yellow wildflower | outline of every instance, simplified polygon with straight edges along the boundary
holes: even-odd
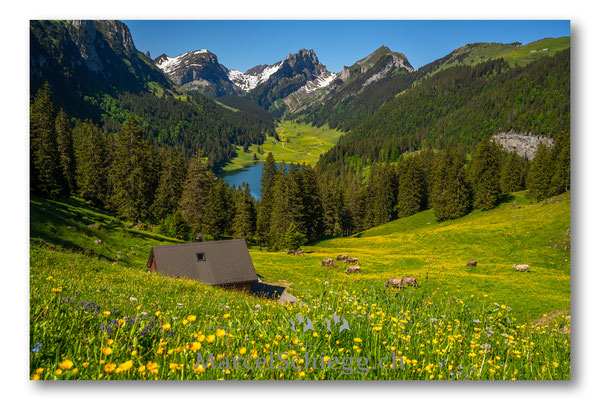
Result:
[[[63,370],[68,370],[72,368],[73,366],[73,362],[70,360],[66,359],[59,363],[59,368]]]

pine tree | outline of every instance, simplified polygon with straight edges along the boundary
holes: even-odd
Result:
[[[372,166],[371,173],[368,183],[369,205],[368,212],[368,218],[370,226],[374,226],[386,223],[395,218],[394,209],[397,199],[397,178],[392,166],[388,164],[383,165],[376,165]]]
[[[76,191],[75,180],[75,160],[73,142],[73,135],[69,119],[62,108],[57,115],[55,122],[55,127],[57,135],[57,142],[60,159],[60,167],[62,174],[62,184],[64,192],[67,195]]]
[[[61,182],[60,155],[58,149],[57,138],[56,134],[54,108],[52,102],[52,94],[49,84],[46,82],[39,90],[35,96],[30,107],[30,163],[31,187],[35,193],[54,198],[65,192]]]
[[[496,144],[490,140],[484,140],[478,144],[469,167],[470,179],[473,191],[473,205],[475,209],[488,210],[494,208],[497,204],[501,193],[500,184],[501,162],[501,155],[500,150]]]
[[[306,238],[305,234],[300,231],[294,222],[291,222],[286,231],[285,235],[282,240],[283,247],[289,249],[295,250],[299,249],[302,245],[306,243]]]
[[[156,156],[150,143],[144,138],[144,134],[136,120],[131,116],[124,125],[115,143],[114,158],[110,174],[110,182],[112,187],[111,202],[120,217],[135,221],[146,219],[149,215],[150,208],[153,199],[154,187],[156,180],[156,172],[154,168],[154,160]]]
[[[233,225],[234,238],[244,238],[248,243],[252,238],[254,233],[256,221],[256,216],[253,199],[248,184],[244,182],[236,192],[236,199],[235,201],[236,209]]]
[[[525,188],[525,180],[527,172],[527,162],[515,152],[511,152],[506,159],[503,166],[500,181],[500,185],[503,193],[509,193],[524,190]]]
[[[427,201],[426,197],[427,193],[425,174],[421,166],[420,159],[415,156],[412,156],[405,160],[401,160],[398,165],[398,198],[396,208],[398,217],[404,217],[412,215],[424,209]]]
[[[278,248],[283,247],[282,239],[287,231],[287,229],[292,221],[290,215],[290,210],[288,204],[289,174],[286,169],[286,165],[281,165],[278,172],[273,188],[273,208],[271,214],[268,247]]]
[[[570,175],[571,171],[570,158],[570,136],[568,132],[560,136],[554,145],[552,150],[551,159],[554,160],[554,169],[551,181],[552,191],[555,196],[566,191],[570,190]]]
[[[432,206],[435,216],[439,221],[457,218],[467,214],[470,209],[470,190],[467,181],[464,166],[464,156],[460,150],[456,148],[450,148],[439,153],[436,157],[434,176],[432,199]]]
[[[152,212],[157,220],[161,220],[170,214],[175,212],[180,201],[182,189],[186,173],[186,165],[184,160],[172,150],[165,149],[161,149],[160,157],[161,161],[160,171],[159,175],[157,188],[152,206]]]
[[[270,240],[269,240],[271,216],[273,210],[274,188],[277,177],[277,167],[273,156],[271,152],[269,152],[263,165],[261,180],[261,198],[258,207],[256,234],[260,245],[269,245]]]
[[[191,229],[193,234],[204,233],[208,225],[207,216],[207,212],[212,205],[209,203],[211,191],[215,185],[215,177],[200,156],[195,156],[189,163],[185,181],[182,192],[179,208],[184,218]]]
[[[96,125],[89,121],[78,123],[73,131],[75,158],[75,177],[77,190],[80,197],[93,202],[96,206],[101,206],[105,205],[107,201],[108,185],[108,174],[110,162],[108,143],[108,138]]]
[[[542,143],[539,146],[533,160],[527,179],[527,183],[528,195],[533,199],[537,201],[550,197],[553,193],[553,188],[551,182],[554,170],[550,151],[546,145]]]
[[[304,212],[303,218],[306,229],[306,237],[308,241],[312,241],[323,234],[323,210],[317,176],[315,169],[309,166],[303,166],[300,171],[302,176],[303,198]]]

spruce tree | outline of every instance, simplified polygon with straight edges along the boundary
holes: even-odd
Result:
[[[533,199],[537,201],[547,198],[553,195],[552,178],[554,171],[553,161],[551,158],[551,153],[547,146],[542,143],[539,146],[532,162],[527,179],[527,187],[529,196]]]
[[[388,163],[383,165],[374,165],[371,170],[371,174],[368,183],[369,204],[368,211],[368,218],[370,226],[374,226],[386,223],[395,218],[394,209],[397,199],[397,178],[393,167]]]
[[[76,192],[75,179],[75,159],[73,143],[73,135],[69,119],[62,108],[57,115],[55,122],[55,127],[57,135],[57,142],[60,159],[60,167],[62,174],[62,184],[63,190],[66,195]]]
[[[191,229],[193,235],[200,233],[209,233],[204,231],[208,227],[207,212],[211,206],[210,201],[211,191],[215,185],[215,178],[205,161],[199,156],[195,156],[189,163],[180,201],[179,208],[184,218]]]
[[[500,184],[501,162],[501,155],[500,150],[496,144],[490,140],[484,140],[478,144],[469,167],[473,192],[473,205],[475,209],[488,210],[494,208],[497,204],[501,193]]]
[[[471,206],[470,201],[470,189],[468,185],[464,165],[464,154],[457,148],[450,148],[441,152],[437,155],[434,169],[434,177],[432,199],[432,207],[436,218],[440,221],[458,218],[465,215],[469,212]]]
[[[269,244],[269,240],[271,216],[273,210],[274,192],[274,188],[277,177],[277,167],[273,156],[271,152],[269,152],[263,165],[261,180],[261,197],[258,209],[256,233],[259,244],[264,246]]]
[[[186,173],[186,165],[184,160],[178,154],[171,150],[162,148],[160,154],[161,162],[157,188],[152,206],[152,212],[156,219],[160,221],[167,216],[175,212],[180,201],[182,189]]]
[[[116,140],[110,177],[110,182],[112,187],[111,202],[120,217],[135,221],[144,219],[148,217],[153,198],[153,190],[156,180],[156,172],[154,168],[154,162],[155,154],[151,145],[144,137],[144,133],[135,119],[131,116],[126,122]]]
[[[552,190],[554,195],[560,194],[566,191],[570,190],[570,175],[571,171],[570,158],[570,137],[569,133],[563,133],[558,139],[554,145],[551,157],[554,162],[554,169],[551,181]]]
[[[248,243],[252,238],[254,233],[256,221],[256,216],[253,199],[248,184],[244,182],[240,186],[236,193],[235,206],[236,210],[233,225],[233,233],[235,238],[244,238]]]
[[[398,196],[396,210],[399,217],[404,217],[412,215],[424,209],[426,202],[427,189],[426,187],[425,174],[421,166],[420,159],[415,156],[411,156],[405,160],[401,160],[398,165]]]
[[[61,182],[60,157],[58,149],[55,125],[55,117],[54,108],[52,102],[52,94],[49,84],[46,82],[39,90],[35,96],[30,107],[30,164],[31,188],[35,192],[41,195],[55,198],[64,191]]]
[[[77,124],[73,132],[75,156],[75,175],[77,191],[80,197],[91,201],[97,206],[102,206],[106,204],[107,200],[108,186],[108,174],[110,161],[107,140],[108,138],[96,125],[89,121]]]
[[[503,166],[501,174],[500,183],[501,189],[503,193],[507,193],[525,190],[525,180],[527,172],[527,162],[515,152],[511,152],[506,159]]]

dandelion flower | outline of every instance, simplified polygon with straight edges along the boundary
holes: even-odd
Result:
[[[171,329],[171,325],[168,323],[164,324],[163,323],[162,328],[163,330],[167,331]]]
[[[189,315],[187,318],[188,321],[193,322],[196,320],[196,316],[194,315]]]
[[[112,354],[113,350],[109,347],[104,347],[102,351],[104,355],[108,356],[108,355]]]
[[[61,369],[57,369],[55,372],[56,375],[61,375],[63,371]]]
[[[213,343],[215,340],[216,336],[213,334],[212,334],[207,337],[206,336],[206,341],[209,343]]]
[[[108,373],[109,373],[113,372],[116,368],[116,364],[112,363],[107,363],[104,368],[104,371]]]
[[[239,353],[243,355],[246,354],[247,351],[245,347],[242,347],[239,351]]]
[[[223,329],[217,329],[216,335],[218,338],[222,338],[226,333],[227,332]]]

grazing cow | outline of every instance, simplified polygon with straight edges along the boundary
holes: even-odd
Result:
[[[529,265],[521,264],[516,265],[515,263],[512,268],[516,269],[518,271],[522,271],[529,272]]]
[[[344,260],[348,259],[348,255],[338,255],[336,259],[337,260]]]
[[[417,279],[415,277],[409,276],[404,276],[401,278],[401,282],[400,284],[404,289],[404,286],[405,284],[409,286],[418,287]]]
[[[477,265],[477,261],[473,260],[469,261],[468,261],[466,265],[467,267],[471,266],[475,267]]]
[[[333,267],[335,263],[333,259],[323,259],[321,265],[322,266],[328,265],[332,267]]]
[[[389,278],[385,283],[385,287],[392,286],[396,286],[399,288],[401,287],[402,283],[402,279],[400,278]]]
[[[295,250],[287,250],[286,253],[286,255],[295,254]]]
[[[343,262],[349,264],[355,263],[354,264],[360,265],[359,260],[358,262],[358,258],[352,258],[349,257]]]
[[[361,268],[358,266],[349,266],[345,272],[347,274],[352,273],[356,273],[361,274]]]
[[[297,250],[295,253],[296,256],[300,256],[300,255],[304,256],[304,254],[303,250]]]

